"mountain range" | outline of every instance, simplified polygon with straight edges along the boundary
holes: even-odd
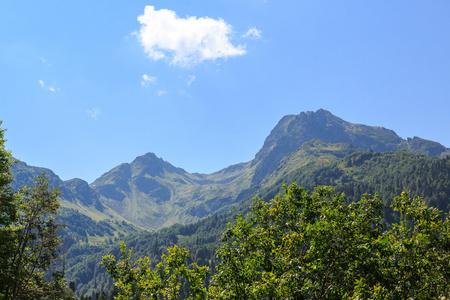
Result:
[[[102,220],[126,222],[140,230],[154,230],[177,223],[191,223],[213,213],[226,210],[282,177],[294,170],[308,163],[316,157],[333,154],[330,159],[342,157],[359,150],[368,150],[379,152],[403,150],[416,154],[443,157],[450,154],[450,149],[438,143],[417,137],[402,139],[392,130],[377,126],[369,126],[347,122],[325,110],[321,109],[315,112],[310,111],[283,117],[267,137],[262,147],[252,161],[236,164],[210,174],[188,173],[183,169],[174,166],[150,152],[138,157],[130,163],[123,163],[107,172],[90,184],[81,179],[63,181],[50,169],[30,166],[20,160],[13,166],[14,188],[32,183],[34,177],[45,172],[51,184],[59,187],[62,193],[61,202],[62,206],[74,213],[84,215],[97,222]]]
[[[253,196],[257,195],[266,202],[280,192],[282,184],[295,181],[310,190],[318,185],[333,185],[337,192],[344,192],[350,201],[359,200],[364,193],[378,194],[388,208],[393,197],[405,190],[411,191],[411,196],[421,196],[430,204],[446,212],[450,212],[450,149],[438,143],[417,137],[402,139],[394,131],[384,128],[350,123],[335,116],[326,110],[321,109],[315,112],[304,112],[283,117],[267,137],[262,147],[251,161],[235,164],[211,174],[189,173],[150,153],[137,157],[130,163],[123,163],[110,170],[90,184],[81,179],[62,180],[50,169],[30,166],[19,160],[12,168],[15,179],[11,186],[16,189],[33,183],[33,179],[45,172],[51,184],[61,189],[61,221],[68,226],[62,232],[64,242],[63,249],[67,280],[74,282],[77,295],[93,295],[97,292],[112,290],[112,281],[100,264],[101,257],[111,253],[119,255],[119,241],[125,240],[128,246],[133,247],[137,256],[149,256],[155,263],[169,246],[178,245],[191,250],[191,259],[201,265],[208,265],[212,271],[218,262],[215,253],[220,244],[220,237],[228,222],[232,222],[237,214],[244,214],[250,210]],[[396,217],[388,209],[383,222],[390,224]]]

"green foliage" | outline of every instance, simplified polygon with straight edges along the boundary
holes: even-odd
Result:
[[[381,153],[362,151],[348,156],[339,162],[323,168],[317,169],[309,174],[313,185],[328,181],[327,184],[335,186],[336,190],[345,192],[348,196],[357,198],[362,196],[362,192],[378,193],[388,207],[392,199],[403,191],[408,190],[412,195],[424,197],[428,203],[442,210],[448,211],[450,207],[447,207],[450,196],[450,157],[442,159],[413,154],[402,151],[397,152]]]
[[[115,299],[121,300],[136,299],[165,299],[174,300],[179,299],[182,292],[183,282],[186,286],[188,282],[190,295],[188,299],[206,299],[206,290],[203,283],[208,273],[208,267],[200,267],[194,262],[189,269],[185,264],[190,252],[177,246],[167,248],[168,254],[164,254],[161,258],[164,263],[161,262],[156,265],[156,269],[152,270],[149,257],[140,258],[137,262],[132,261],[131,257],[133,252],[131,248],[127,254],[125,243],[121,242],[121,249],[122,259],[117,261],[113,255],[104,256],[102,260],[107,272],[117,281],[115,284],[119,290],[119,294]]]
[[[214,297],[224,299],[341,299],[345,298],[360,299],[433,299],[450,294],[450,278],[448,273],[450,242],[448,218],[443,222],[440,212],[427,206],[420,198],[411,200],[406,192],[393,200],[393,209],[401,214],[401,221],[388,230],[382,231],[380,221],[383,214],[383,203],[376,197],[365,196],[359,201],[348,204],[344,196],[336,193],[329,187],[318,187],[310,193],[294,184],[282,194],[268,203],[256,199],[252,212],[245,217],[238,216],[235,225],[229,225],[222,238],[223,245],[217,252],[222,261],[218,266],[210,292]]]
[[[450,273],[448,268],[450,263],[450,218],[443,220],[441,214],[437,209],[428,207],[421,198],[411,199],[406,191],[392,201],[392,208],[401,214],[400,222],[393,225],[392,229],[383,233],[374,243],[374,253],[377,259],[377,263],[380,274],[379,282],[372,286],[362,280],[358,282],[353,298],[364,298],[371,293],[376,294],[371,296],[372,299],[438,299],[443,296],[448,297],[450,293]]]
[[[62,293],[62,284],[57,282],[63,279],[60,274],[55,273],[53,280],[49,281],[44,278],[49,269],[59,257],[59,247],[61,242],[57,234],[58,230],[64,226],[57,223],[57,213],[59,206],[58,198],[59,190],[51,190],[48,185],[48,180],[42,175],[36,179],[36,184],[31,187],[24,187],[18,194],[18,199],[16,205],[18,213],[17,218],[12,225],[15,235],[14,244],[8,260],[7,267],[6,285],[4,292],[6,298],[10,297],[13,299],[36,299],[43,294],[48,295]]]
[[[359,151],[332,162],[324,162],[321,156],[305,166],[277,179],[274,184],[261,191],[261,198],[269,200],[278,193],[283,182],[295,182],[308,189],[312,189],[318,185],[329,185],[334,187],[336,191],[346,193],[348,201],[357,201],[366,193],[379,195],[379,197],[388,208],[385,212],[385,223],[389,224],[398,220],[398,215],[390,207],[392,199],[403,191],[408,191],[412,197],[422,197],[426,203],[445,212],[450,212],[450,156],[443,159],[413,154],[403,151],[380,153],[369,151]]]
[[[392,209],[399,214],[399,221],[385,230],[380,222],[385,208],[379,197],[364,195],[360,201],[348,202],[344,195],[337,193],[330,187],[318,187],[311,193],[294,184],[268,203],[257,199],[252,207],[252,212],[245,217],[239,215],[233,225],[229,224],[222,237],[222,246],[217,252],[220,259],[208,291],[202,287],[208,282],[205,274],[196,277],[196,283],[191,285],[201,288],[200,299],[206,295],[212,299],[415,299],[434,299],[450,294],[450,243],[449,218],[443,219],[441,212],[429,206],[420,198],[410,198],[406,191],[392,201]],[[121,249],[123,259],[117,262],[112,254],[103,258],[108,271],[116,281],[122,296],[116,299],[148,299],[155,295],[169,299],[188,295],[183,293],[182,283],[193,282],[193,277],[181,276],[182,272],[173,271],[180,267],[186,271],[187,251],[176,246],[169,249],[169,256],[163,255],[164,262],[153,266],[147,257],[133,262],[131,249],[127,254],[123,243]],[[200,230],[194,224],[171,228],[179,233],[191,233]],[[168,271],[172,263],[172,274]],[[189,270],[195,272],[196,266]]]
[[[220,238],[222,231],[226,229],[226,224],[234,219],[234,213],[225,213],[218,215],[213,215],[201,220],[196,223],[184,225],[179,224],[150,233],[142,233],[124,238],[127,245],[133,248],[133,259],[146,256],[150,258],[152,268],[155,268],[157,263],[161,260],[161,256],[167,253],[167,248],[172,247],[176,244],[190,250],[190,255],[188,261],[189,264],[194,262],[201,266],[208,266],[210,270],[214,271],[218,261],[215,252],[220,247]],[[105,291],[109,292],[113,287],[111,278],[100,264],[102,256],[112,254],[117,257],[121,255],[120,250],[120,246],[116,239],[112,245],[107,244],[91,245],[86,244],[82,245],[78,244],[74,245],[66,252],[68,281],[75,281],[76,291],[79,296],[84,295],[89,295],[94,291]]]
[[[28,187],[24,187],[18,192],[14,194],[9,185],[12,181],[11,168],[12,162],[10,153],[4,149],[4,130],[0,129],[0,236],[1,240],[0,251],[0,298],[5,299],[62,299],[69,296],[64,281],[64,273],[55,271],[51,275],[50,279],[44,277],[51,272],[51,268],[59,257],[60,239],[57,235],[57,231],[64,226],[58,224],[57,212],[59,208],[58,190],[49,188],[49,180],[43,175],[35,179],[35,185]]]
[[[238,216],[236,224],[226,230],[222,238],[223,245],[218,254],[222,261],[213,280],[218,296],[225,299],[260,299],[266,297],[300,299],[310,295],[318,299],[328,299],[335,298],[354,284],[355,280],[359,278],[366,268],[371,269],[373,262],[370,258],[371,254],[366,245],[368,238],[378,235],[379,217],[381,210],[381,203],[378,198],[365,197],[360,202],[347,205],[343,196],[335,193],[330,187],[318,187],[311,194],[293,184],[283,195],[277,197],[268,204],[257,199],[253,207],[253,212],[246,217]]]
[[[17,211],[15,203],[16,198],[14,193],[9,186],[13,179],[11,172],[12,159],[11,158],[11,153],[5,149],[4,144],[6,142],[4,135],[5,130],[0,128],[0,242],[0,282],[4,283],[8,282],[8,263],[15,244],[15,234],[16,230],[11,226],[17,217]],[[5,293],[5,289],[2,284],[0,287],[0,297],[4,297]]]

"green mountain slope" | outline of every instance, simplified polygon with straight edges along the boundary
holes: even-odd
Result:
[[[421,196],[430,204],[446,211],[450,210],[450,157],[443,159],[414,154],[403,151],[381,153],[370,151],[355,151],[355,147],[348,144],[334,144],[313,140],[302,145],[299,149],[283,159],[279,167],[261,186],[257,193],[261,199],[268,201],[281,191],[282,183],[296,182],[301,186],[311,189],[318,185],[333,185],[337,191],[347,193],[349,201],[358,200],[365,193],[378,194],[388,207],[393,197],[408,189],[411,196]],[[253,197],[248,197],[237,205],[230,211],[212,215],[195,223],[183,225],[178,224],[152,233],[147,233],[125,239],[128,246],[135,249],[136,257],[149,256],[155,264],[167,247],[176,244],[188,248],[191,252],[191,260],[202,265],[209,265],[213,270],[217,262],[214,254],[219,245],[220,237],[228,222],[232,222],[238,213],[248,213]],[[100,267],[95,267],[91,277],[82,275],[90,265],[96,265],[102,256],[111,253],[118,256],[118,243],[103,249],[97,248],[98,252],[90,250],[84,257],[83,261],[69,266],[68,273],[76,283],[80,294],[89,293],[98,288],[110,290],[112,281],[105,275]],[[384,221],[389,223],[397,217],[388,211]],[[69,251],[68,258],[73,255]]]
[[[30,166],[21,161],[17,161],[11,169],[15,179],[12,184],[13,189],[18,189],[22,186],[27,185],[32,185],[34,178],[44,173],[49,179],[50,184],[59,188],[62,193],[61,199],[63,206],[80,209],[78,210],[86,212],[92,212],[92,215],[101,215],[106,209],[99,200],[99,198],[95,191],[90,188],[87,182],[80,179],[74,179],[67,181],[62,181],[52,170],[45,168]]]
[[[245,192],[250,186],[250,173],[249,164],[239,164],[209,175],[195,173],[191,174],[166,162],[152,153],[137,157],[131,164],[122,164],[103,175],[90,185],[96,191],[103,204],[131,222],[147,229],[156,229],[178,223],[187,223],[195,221],[214,212],[222,210],[246,196]]]
[[[302,144],[311,140],[316,139],[329,143],[347,143],[364,150],[371,150],[379,152],[394,151],[403,149],[418,154],[423,154],[431,156],[439,156],[450,153],[448,149],[438,143],[425,140],[417,137],[405,140],[399,137],[394,131],[378,126],[370,126],[359,124],[354,124],[343,120],[335,116],[328,111],[321,109],[315,112],[303,112],[298,115],[288,115],[282,118],[266,139],[262,148],[256,155],[253,164],[258,164],[253,179],[254,184],[259,183],[266,175],[271,173],[285,156],[297,150]]]
[[[130,223],[100,202],[98,194],[84,180],[78,179],[63,181],[50,169],[38,167],[30,166],[21,161],[17,161],[12,167],[12,172],[15,179],[11,185],[16,190],[25,185],[34,185],[34,178],[44,173],[49,180],[50,185],[58,187],[62,193],[60,197],[61,209],[61,222],[68,226],[62,230],[62,235],[64,239],[64,250],[69,249],[72,245],[82,243],[100,243],[143,230]]]
[[[385,128],[349,123],[322,109],[317,111],[285,116],[272,131],[265,141],[263,146],[252,161],[231,166],[211,174],[189,173],[182,169],[174,166],[151,153],[136,158],[133,162],[120,165],[100,177],[91,186],[98,194],[102,204],[132,223],[147,229],[156,229],[178,223],[189,223],[213,213],[228,209],[233,205],[250,195],[282,173],[286,174],[291,168],[297,168],[317,156],[326,157],[327,152],[342,151],[341,157],[359,149],[383,152],[403,149],[413,153],[434,156],[443,156],[450,151],[438,143],[416,138],[404,140],[393,131]],[[340,149],[341,146],[329,146],[322,149],[310,143],[309,149],[300,147],[313,140],[336,144],[346,144],[345,149]],[[295,161],[289,159],[290,154],[297,157]]]

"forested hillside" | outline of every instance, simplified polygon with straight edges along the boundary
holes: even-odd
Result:
[[[189,257],[189,251],[176,245],[169,247],[156,266],[152,266],[148,257],[133,258],[133,249],[128,250],[123,242],[120,246],[121,258],[111,254],[102,257],[102,263],[114,280],[119,299],[308,299],[444,299],[450,294],[450,284],[448,267],[450,251],[450,221],[439,210],[426,204],[420,197],[413,198],[405,191],[393,199],[391,207],[399,217],[397,221],[385,227],[380,221],[386,208],[377,196],[364,195],[360,200],[349,202],[343,193],[337,193],[330,186],[319,186],[308,192],[294,183],[289,186],[283,185],[283,192],[268,202],[255,199],[249,214],[236,216],[236,224],[229,224],[223,233],[217,255],[221,262],[214,268],[186,262]],[[215,273],[208,279],[209,270]]]
[[[364,193],[377,194],[388,209],[395,195],[399,195],[403,190],[407,190],[412,197],[420,196],[429,204],[447,212],[450,207],[450,157],[443,159],[414,154],[404,151],[380,153],[369,151],[358,151],[341,158],[330,154],[318,156],[297,169],[293,169],[282,177],[271,180],[272,184],[262,188],[256,193],[264,201],[268,201],[281,191],[282,183],[288,183],[294,181],[299,185],[311,190],[318,185],[333,185],[337,191],[346,194],[347,201],[355,201],[360,199]],[[127,245],[134,248],[136,257],[148,256],[155,266],[167,248],[175,244],[189,249],[191,254],[190,261],[210,266],[212,271],[219,262],[215,254],[220,244],[220,238],[228,223],[233,222],[237,214],[247,214],[254,199],[251,196],[228,212],[216,214],[192,224],[171,226],[154,233],[141,234],[134,237],[124,239]],[[103,255],[112,254],[119,256],[119,242],[112,245],[105,245],[101,247],[77,247],[72,249],[67,253],[68,271],[71,280],[76,282],[78,294],[89,294],[100,288],[109,291],[112,287],[110,277],[105,274],[102,267],[98,265]],[[389,224],[397,219],[396,214],[389,208],[384,218],[383,223]],[[343,145],[337,145],[315,142],[316,146],[321,145],[327,149],[334,148],[339,155],[342,150]],[[430,188],[425,189],[424,184],[428,184]],[[307,148],[311,150],[311,143]],[[76,256],[77,263],[73,263]]]

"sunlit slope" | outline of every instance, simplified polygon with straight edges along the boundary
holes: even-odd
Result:
[[[12,184],[12,188],[17,190],[26,185],[30,185],[34,184],[34,178],[44,174],[48,178],[51,185],[56,187],[61,191],[60,202],[61,206],[60,213],[61,220],[66,226],[61,233],[64,239],[64,250],[76,243],[85,243],[89,244],[101,243],[107,240],[142,231],[142,229],[137,227],[124,219],[113,210],[105,206],[100,202],[98,194],[84,180],[78,179],[63,181],[50,169],[38,167],[30,166],[23,162],[17,161],[11,169],[15,179]]]
[[[175,167],[152,153],[148,153],[135,159],[132,163],[119,165],[93,182],[91,186],[98,194],[102,203],[128,220],[145,228],[154,229],[177,223],[185,223],[192,222],[214,212],[221,210],[247,196],[246,190],[250,189],[251,177],[250,163],[239,164],[209,175],[201,174],[191,174],[180,168]]]

